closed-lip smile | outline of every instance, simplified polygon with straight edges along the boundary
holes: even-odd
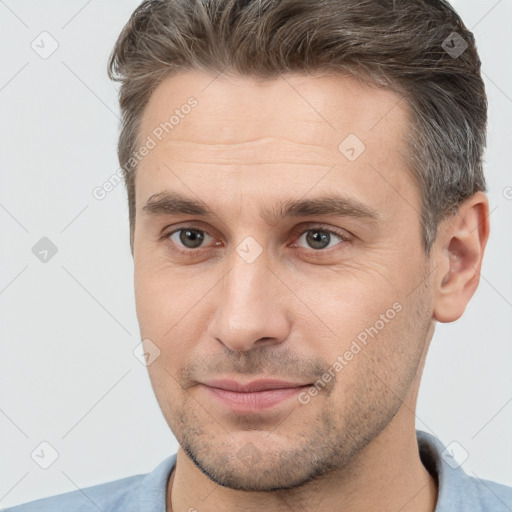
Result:
[[[310,384],[308,383],[297,383],[272,379],[260,379],[244,384],[231,379],[216,379],[201,383],[207,386],[215,388],[244,393],[245,392],[253,392],[278,389],[302,387]]]
[[[231,379],[215,379],[206,381],[200,383],[212,398],[217,402],[235,412],[242,413],[259,412],[285,402],[297,394],[306,387],[310,386],[310,383],[293,382],[274,379],[258,379],[250,382],[244,383]]]

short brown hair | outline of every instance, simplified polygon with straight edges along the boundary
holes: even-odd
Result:
[[[447,215],[455,212],[459,204],[476,192],[486,189],[482,166],[482,157],[486,141],[487,101],[474,38],[450,5],[440,0],[146,0],[135,10],[119,36],[108,62],[108,77],[121,83],[119,94],[122,123],[118,146],[118,155],[128,192],[130,224],[130,242],[133,252],[133,237],[135,222],[135,180],[136,168],[131,157],[137,149],[140,120],[151,93],[162,79],[176,72],[197,69],[217,74],[228,68],[234,74],[271,80],[287,72],[333,71],[356,76],[366,82],[389,88],[407,100],[412,115],[407,141],[410,168],[422,189],[422,209],[423,243],[427,255],[436,236],[438,223]]]

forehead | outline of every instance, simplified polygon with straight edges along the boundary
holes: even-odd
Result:
[[[165,139],[189,139],[195,142],[207,144],[226,143],[238,143],[264,137],[286,137],[287,133],[293,141],[317,144],[320,138],[327,137],[326,143],[337,140],[349,129],[363,136],[389,133],[390,128],[400,136],[407,112],[405,101],[393,91],[369,86],[350,76],[328,74],[310,75],[286,74],[267,82],[261,79],[220,74],[215,76],[196,71],[188,71],[169,76],[158,85],[151,95],[142,116],[139,135],[149,134],[175,114],[172,128],[164,131]],[[196,101],[197,105],[189,109],[186,102]]]
[[[406,171],[404,135],[407,129],[408,111],[406,101],[394,92],[366,85],[352,77],[331,74],[315,75],[286,74],[270,81],[222,74],[217,76],[195,71],[186,71],[165,78],[154,90],[144,110],[139,131],[139,146],[152,139],[151,148],[139,163],[136,182],[138,209],[150,194],[161,192],[163,188],[177,187],[184,191],[182,177],[186,175],[189,184],[199,187],[214,184],[219,187],[232,180],[245,181],[248,190],[273,182],[280,187],[295,181],[307,186],[335,165],[337,178],[344,182],[369,187],[375,184],[375,173],[385,173],[385,178],[399,188],[413,180]],[[334,173],[322,182],[326,188],[331,187]],[[360,157],[353,159],[354,153],[361,153]]]

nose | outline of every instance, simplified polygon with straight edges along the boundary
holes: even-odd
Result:
[[[288,337],[289,329],[289,321],[285,305],[290,302],[286,297],[287,289],[276,275],[267,265],[266,259],[261,255],[254,261],[250,263],[243,260],[237,253],[230,260],[230,269],[216,288],[215,303],[215,311],[209,326],[209,335],[233,351],[247,351],[255,347],[265,344],[280,344]]]

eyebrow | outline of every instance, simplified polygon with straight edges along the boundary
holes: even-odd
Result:
[[[310,199],[287,199],[269,209],[265,209],[261,212],[261,216],[268,224],[273,225],[287,217],[305,217],[325,215],[349,217],[371,221],[377,221],[382,218],[378,211],[354,198],[337,194],[330,194]],[[177,192],[163,192],[151,195],[143,206],[143,210],[147,215],[154,216],[175,215],[184,214],[211,217],[217,217],[216,213],[207,205],[200,201],[189,198]]]

